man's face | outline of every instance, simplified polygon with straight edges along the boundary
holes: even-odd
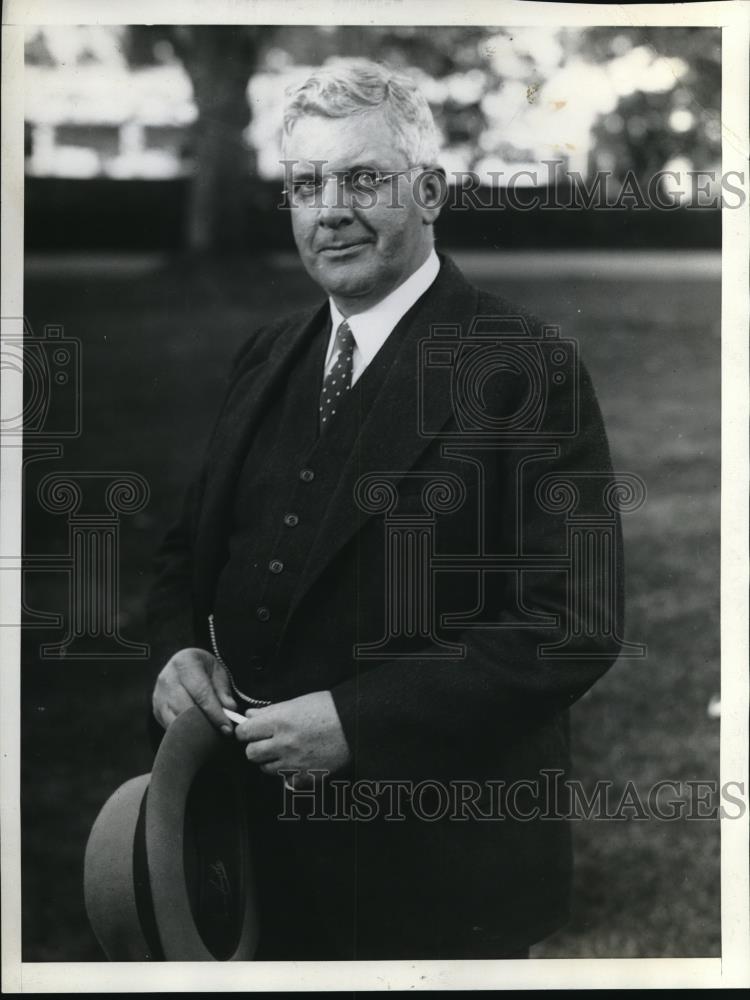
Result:
[[[401,283],[425,261],[432,245],[431,223],[438,213],[421,205],[412,192],[419,173],[415,172],[387,180],[380,188],[356,199],[346,187],[338,189],[334,179],[329,180],[309,205],[292,196],[292,225],[297,248],[308,273],[335,301],[345,315],[362,311],[380,300]],[[405,159],[381,110],[338,119],[307,115],[296,122],[286,143],[286,160],[294,182],[363,168],[387,173],[415,166]]]

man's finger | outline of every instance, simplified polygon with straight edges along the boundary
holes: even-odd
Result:
[[[278,704],[274,704],[262,707],[250,708],[245,710],[244,714],[247,719],[266,718],[277,715],[278,713]]]
[[[232,728],[223,711],[222,706],[218,698],[211,679],[205,673],[196,677],[184,678],[183,685],[187,693],[216,727],[226,733],[231,733]]]
[[[178,715],[190,708],[194,705],[194,700],[188,691],[182,686],[177,686],[170,691],[165,705],[177,715]]]
[[[248,743],[245,750],[245,754],[247,758],[251,763],[260,764],[264,764],[272,762],[279,762],[278,750],[274,745],[272,740],[266,740],[264,741]]]
[[[265,764],[261,764],[259,769],[264,773],[270,775],[277,775],[279,768],[279,763],[281,763],[277,760]]]
[[[265,721],[261,718],[255,717],[245,720],[238,724],[235,730],[235,736],[240,740],[244,742],[266,740],[272,738],[275,734],[274,729],[269,721]]]
[[[152,713],[155,719],[162,727],[166,729],[166,723],[164,713],[164,706],[161,700],[157,697],[156,692],[153,693],[151,702],[152,706]]]
[[[159,715],[157,715],[157,719],[166,731],[171,724],[178,715],[168,706],[164,706],[161,710]]]
[[[314,786],[314,781],[309,772],[303,770],[297,773],[290,778],[285,775],[283,777],[285,786],[288,790],[292,791],[309,789]]]
[[[153,702],[155,716],[165,730],[179,714],[191,707],[194,703],[189,694],[180,686],[172,689],[160,697],[154,697]]]

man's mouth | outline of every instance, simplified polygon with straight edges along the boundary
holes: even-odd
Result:
[[[322,247],[318,250],[318,253],[334,256],[348,252],[353,252],[369,244],[372,241],[366,240],[360,240],[343,243],[330,244]]]

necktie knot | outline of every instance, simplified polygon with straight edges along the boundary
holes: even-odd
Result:
[[[335,342],[338,353],[346,353],[353,354],[355,343],[354,337],[350,327],[347,321],[343,319],[336,332]]]

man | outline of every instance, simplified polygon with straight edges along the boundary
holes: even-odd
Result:
[[[611,476],[606,437],[589,378],[571,350],[514,307],[469,285],[449,258],[435,254],[433,233],[443,194],[435,126],[427,103],[409,78],[367,61],[351,61],[317,71],[289,96],[284,125],[292,225],[301,261],[329,299],[315,312],[282,317],[252,335],[237,359],[200,476],[188,493],[182,517],[164,542],[150,612],[160,671],[153,693],[153,715],[164,728],[193,703],[245,750],[263,938],[257,958],[515,958],[565,922],[572,862],[568,829],[538,788],[568,766],[567,709],[614,661],[611,639],[620,631],[619,522],[614,514],[610,562],[591,560],[584,584],[570,584],[565,488],[587,507],[590,483]],[[431,799],[454,794],[451,810],[439,816]],[[234,731],[223,709],[247,715]]]

